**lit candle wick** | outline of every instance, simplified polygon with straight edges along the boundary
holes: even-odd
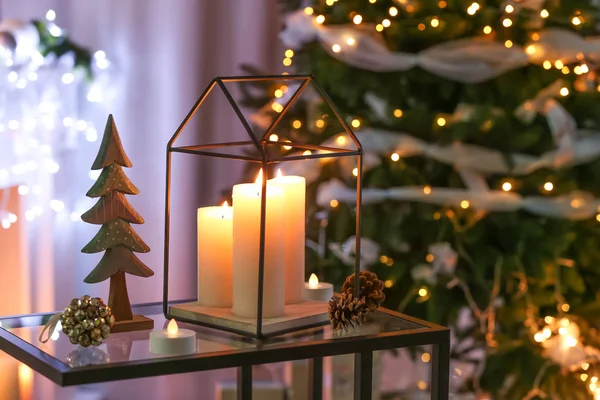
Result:
[[[309,288],[314,289],[318,288],[319,284],[319,280],[315,273],[312,273],[309,279]]]
[[[222,213],[221,215],[221,219],[224,219],[225,217],[226,212],[228,207],[228,203],[229,202],[225,201],[224,202],[221,209]]]

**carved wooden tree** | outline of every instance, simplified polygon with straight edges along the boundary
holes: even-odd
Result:
[[[140,192],[124,173],[122,167],[132,167],[131,162],[125,153],[112,115],[109,115],[98,154],[93,164],[92,170],[102,169],[100,176],[87,193],[87,197],[100,198],[95,205],[81,216],[82,220],[88,223],[102,225],[99,231],[89,243],[81,251],[85,253],[106,252],[98,264],[83,281],[87,283],[97,283],[110,278],[110,288],[108,304],[117,322],[112,332],[144,329],[152,329],[153,321],[142,316],[133,315],[126,285],[126,273],[143,277],[151,277],[153,273],[133,252],[145,253],[151,250],[132,228],[130,224],[143,224],[144,220],[134,209],[124,195],[135,195]]]

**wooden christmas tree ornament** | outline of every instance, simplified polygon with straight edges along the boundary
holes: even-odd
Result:
[[[82,215],[82,220],[91,224],[102,225],[99,231],[89,243],[81,251],[85,253],[106,252],[98,264],[83,281],[87,283],[97,283],[110,278],[110,287],[108,304],[116,321],[110,332],[122,332],[153,329],[155,321],[141,315],[133,315],[126,284],[126,273],[147,278],[155,274],[134,253],[148,253],[150,249],[129,224],[143,224],[145,220],[135,211],[124,195],[137,195],[139,191],[123,172],[122,167],[132,167],[131,162],[125,153],[112,115],[109,115],[98,154],[92,166],[92,170],[102,169],[102,173],[87,194],[90,198],[100,198],[95,205]]]

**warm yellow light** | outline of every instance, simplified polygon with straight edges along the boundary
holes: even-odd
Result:
[[[570,320],[567,318],[562,318],[559,322],[561,327],[562,327],[566,328],[570,326]]]
[[[347,139],[346,136],[341,135],[337,137],[336,141],[338,145],[342,146],[346,144],[347,143]]]
[[[319,128],[323,128],[325,125],[325,121],[322,119],[318,119],[315,123],[316,127]]]
[[[439,26],[440,24],[440,20],[438,18],[434,17],[430,22],[431,26],[434,27],[434,28]]]
[[[428,295],[428,291],[427,287],[423,286],[418,291],[419,296],[422,297],[426,297]]]
[[[582,61],[584,58],[584,53],[582,52],[578,52],[576,55],[577,60]]]
[[[272,109],[277,112],[279,113],[280,112],[283,110],[283,106],[277,102],[273,102],[272,105]]]
[[[550,69],[552,66],[552,64],[549,60],[545,60],[543,63],[543,68],[546,69]]]
[[[395,109],[393,113],[393,115],[397,118],[398,118],[402,117],[403,113],[404,112],[400,109]]]
[[[302,124],[300,120],[294,120],[292,123],[293,128],[298,129],[302,126]]]
[[[439,212],[435,212],[433,215],[433,219],[435,220],[439,220],[441,217],[441,213]]]
[[[536,51],[536,49],[534,45],[528,45],[526,48],[526,53],[529,55],[533,55]]]
[[[505,43],[505,47],[507,48],[511,48],[513,46],[513,42],[510,40],[506,40]]]
[[[587,64],[582,64],[581,67],[581,71],[584,73],[588,73],[589,71],[589,66],[588,68]]]
[[[384,255],[380,256],[380,262],[385,264],[386,262],[387,264],[388,257]]]
[[[548,324],[552,324],[554,321],[554,317],[550,316],[546,316],[544,319],[545,323]]]
[[[552,334],[552,332],[550,328],[547,327],[543,329],[542,334],[545,338],[550,338]]]
[[[405,7],[406,12],[411,13],[415,10],[415,7],[413,5],[409,4]]]
[[[375,4],[377,0],[370,0],[368,1],[372,4]]]
[[[514,11],[514,7],[510,4],[505,7],[505,12],[510,14],[511,13]]]
[[[442,0],[438,2],[438,7],[442,9],[446,8],[447,6],[447,2],[444,0]]]
[[[353,37],[349,37],[348,39],[347,37],[346,43],[350,46],[356,45],[355,44],[356,42],[354,38]]]
[[[545,338],[544,337],[540,332],[537,332],[534,336],[534,340],[539,343],[543,341],[544,341]]]
[[[303,155],[310,155],[313,153],[309,150],[305,150],[303,153]]]
[[[554,187],[552,182],[546,182],[543,187],[547,191],[552,191]]]
[[[577,26],[581,24],[582,21],[581,20],[579,16],[574,16],[576,17],[573,17],[571,21],[573,25]]]
[[[323,24],[325,21],[325,16],[323,15],[318,15],[315,20],[318,24]]]
[[[427,383],[422,380],[419,380],[417,384],[417,387],[421,390],[426,390],[427,388]]]
[[[477,10],[471,7],[470,7],[467,9],[467,13],[470,15],[474,15],[477,11]]]
[[[257,178],[255,180],[255,184],[261,184],[262,182],[263,176],[263,172],[262,167],[259,171],[258,175],[257,173]]]
[[[429,195],[432,191],[431,187],[427,185],[428,186],[424,186],[423,191],[424,194]]]
[[[281,178],[283,175],[282,171],[279,167],[277,170],[276,176],[277,178]]]
[[[421,356],[421,360],[426,363],[428,363],[431,359],[431,355],[428,353],[423,353]]]
[[[509,182],[507,181],[502,184],[502,189],[507,192],[511,190],[512,188],[512,184]]]
[[[292,146],[286,145],[281,146],[284,148],[282,149],[288,150],[292,149]],[[285,142],[290,143],[292,142],[289,140],[284,140]]]
[[[359,14],[358,14],[353,17],[353,23],[357,25],[361,24],[363,19],[361,15]]]
[[[424,31],[426,29],[426,25],[423,23],[419,23],[418,26],[417,26],[420,31]]]
[[[569,75],[570,70],[568,66],[564,66],[561,70],[563,74],[567,75],[568,73]]]
[[[570,93],[568,88],[566,87],[562,87],[559,92],[561,96],[565,97],[566,96],[570,94],[568,93]]]
[[[549,12],[545,9],[543,9],[542,11],[541,9],[540,16],[543,18],[548,18],[549,16]]]
[[[391,156],[391,160],[395,162],[399,161],[400,157],[398,153],[393,153]]]
[[[178,328],[177,322],[173,319],[171,319],[167,327],[167,333],[169,337],[176,336],[178,332],[179,329]]]
[[[352,171],[353,176],[357,177],[358,175],[358,168],[355,167]]]
[[[277,98],[279,98],[283,96],[283,91],[279,89],[277,89],[276,91],[275,89],[274,96]]]
[[[339,53],[341,50],[341,46],[338,44],[333,44],[332,47],[332,51],[335,53]]]
[[[314,13],[314,9],[311,7],[305,7],[304,9],[304,13],[307,15],[312,15]]]
[[[330,205],[332,208],[336,208],[339,204],[339,202],[335,199],[334,199],[330,201]]]
[[[391,23],[389,19],[385,19],[382,21],[382,25],[387,28],[388,27],[392,24]]]
[[[600,221],[600,214],[597,214],[596,217],[596,219],[599,223]]]
[[[446,125],[446,119],[444,117],[440,117],[438,118],[437,119],[437,124],[442,127]]]
[[[570,308],[570,305],[566,303],[564,303],[563,305],[562,303],[561,310],[564,312],[568,312]]]
[[[465,200],[462,200],[460,204],[461,208],[466,209],[468,208],[470,204],[469,201]]]
[[[388,288],[392,287],[393,285],[393,281],[391,280],[386,280],[384,283],[385,287]]]
[[[335,3],[335,0],[326,0],[326,5],[331,6]]]
[[[290,58],[292,58],[294,55],[294,51],[291,49],[287,49],[284,54],[285,54],[285,57]]]
[[[309,279],[308,286],[309,284],[309,288],[314,289],[318,288],[319,284],[319,280],[316,274],[312,273]]]
[[[273,142],[277,142],[279,138],[277,134],[272,134],[269,136],[269,140]]]
[[[283,63],[284,66],[290,66],[292,64],[292,60],[289,58],[284,58],[282,63]]]
[[[377,24],[375,29],[376,29],[377,32],[382,32],[384,28],[385,27],[381,24]]]
[[[581,368],[582,370],[587,371],[589,367],[589,363],[585,362],[583,364],[582,362]]]
[[[430,263],[434,261],[434,255],[430,253],[428,254],[427,254],[425,258],[426,262]]]
[[[394,17],[395,16],[398,14],[398,9],[395,7],[391,7],[390,6],[389,11],[390,16]]]
[[[577,345],[578,341],[577,339],[570,335],[565,337],[565,345],[568,347],[574,347]]]
[[[554,66],[558,69],[562,69],[564,65],[564,64],[561,60],[557,60],[556,62],[555,60]]]
[[[224,201],[222,205],[222,209],[226,210],[228,207],[228,201]]]
[[[359,119],[354,119],[351,121],[351,125],[355,128],[359,128],[361,124]]]
[[[587,380],[588,376],[588,374],[584,373],[583,372],[580,376],[580,379],[585,382]]]
[[[564,327],[560,327],[558,330],[559,335],[563,336],[567,334],[567,329]]]
[[[491,26],[488,25],[483,28],[483,32],[486,34],[490,34],[492,31],[492,30]]]
[[[535,32],[531,35],[531,39],[534,41],[538,41],[540,39],[540,35],[536,32]]]
[[[512,26],[513,23],[511,19],[509,18],[505,18],[502,23],[504,27],[508,27]]]

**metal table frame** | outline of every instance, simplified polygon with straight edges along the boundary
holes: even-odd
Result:
[[[276,339],[262,341],[250,340],[257,348],[230,350],[185,356],[141,360],[73,368],[5,329],[0,328],[0,349],[57,384],[63,386],[68,386],[200,371],[238,367],[238,400],[252,400],[252,366],[257,365],[305,359],[309,359],[309,368],[312,399],[317,400],[322,399],[322,388],[323,357],[345,354],[355,354],[355,400],[370,400],[372,396],[372,372],[374,351],[422,345],[433,345],[431,364],[432,368],[431,398],[437,400],[448,399],[449,391],[450,332],[447,328],[382,308],[377,311],[423,326],[422,328],[355,337],[313,340],[305,342],[277,344]],[[162,303],[157,303],[135,307],[137,312],[147,313],[160,310]],[[40,317],[47,318],[53,314],[36,314],[32,315],[0,318],[0,322],[9,322],[17,318],[32,317],[39,322]],[[312,328],[312,332],[321,328]]]

